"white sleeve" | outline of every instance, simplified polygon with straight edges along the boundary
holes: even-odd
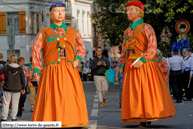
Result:
[[[190,62],[190,69],[191,67],[190,75],[192,75],[193,73],[193,58],[191,56],[190,59],[191,57]]]

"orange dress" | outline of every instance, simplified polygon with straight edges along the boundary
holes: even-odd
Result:
[[[157,120],[171,117],[175,116],[175,108],[172,100],[168,91],[167,84],[163,74],[157,62],[152,61],[155,54],[157,48],[156,43],[156,39],[155,34],[151,26],[142,22],[138,21],[138,23],[132,23],[136,26],[132,26],[125,31],[121,57],[119,63],[123,65],[125,63],[123,83],[122,99],[122,103],[121,108],[122,106],[121,118],[124,123],[131,123],[142,122],[153,121]],[[134,62],[139,57],[144,61],[143,65],[139,68],[129,67],[125,64]]]
[[[84,92],[82,83],[79,74],[78,69],[73,67],[72,62],[68,61],[61,57],[59,62],[50,64],[44,67],[42,71],[39,83],[34,111],[32,117],[32,121],[61,121],[62,127],[66,128],[73,127],[80,127],[87,126],[89,121],[88,120],[88,116],[87,109]],[[41,64],[40,51],[39,49],[42,49],[43,44],[54,45],[54,41],[49,43],[44,43],[46,40],[42,34],[45,34],[40,32],[36,38],[33,46],[32,53],[32,57],[34,69],[42,68],[39,64]],[[76,56],[83,57],[85,53],[85,49],[84,44],[82,38],[77,31],[75,36],[76,40],[76,46],[78,45]],[[60,35],[64,34],[69,35],[67,31],[61,28],[57,29],[52,27],[52,24],[51,27],[55,32],[54,33]],[[69,56],[73,54],[67,53]],[[54,34],[50,36],[54,37]],[[57,51],[60,48],[56,48]],[[55,47],[52,48],[55,49]],[[81,48],[81,50],[78,49]],[[68,52],[68,50],[65,51]]]

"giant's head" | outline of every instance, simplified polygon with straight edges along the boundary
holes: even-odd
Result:
[[[144,11],[145,9],[143,4],[139,1],[132,1],[128,2],[125,6],[127,9],[128,20],[129,19],[131,21],[135,20],[137,18],[143,18],[144,16]]]
[[[65,9],[66,5],[63,3],[58,2],[60,3],[55,3],[50,6],[50,17],[52,22],[63,22],[65,18]]]

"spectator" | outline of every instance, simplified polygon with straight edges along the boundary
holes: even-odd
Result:
[[[158,49],[157,48],[155,59],[157,63],[158,61],[159,67],[160,65],[161,70],[163,73],[169,87],[169,76],[168,71],[169,73],[169,68],[168,64],[166,60],[162,55],[161,51]]]
[[[169,57],[169,64],[171,71],[170,71],[172,87],[173,93],[173,97],[177,99],[176,103],[181,103],[182,101],[182,69],[183,71],[185,64],[184,66],[184,61],[182,57],[179,56],[179,50],[176,48],[175,47],[173,51],[173,55],[170,59]]]
[[[5,76],[5,83],[3,89],[3,102],[2,117],[1,121],[7,121],[8,114],[10,101],[12,98],[12,121],[17,121],[17,117],[16,116],[18,111],[18,107],[20,95],[20,93],[24,94],[25,92],[25,78],[23,70],[16,62],[17,62],[17,56],[14,54],[12,54],[8,56],[8,59],[10,63],[11,64],[7,65],[0,70],[0,74],[4,74]]]
[[[82,80],[82,75],[84,63],[82,61],[80,64],[79,62],[79,67],[78,72],[79,70],[80,77]]]
[[[123,80],[123,76],[119,71],[120,67],[119,63],[120,57],[117,62],[116,75],[116,82],[119,82],[120,92],[119,98],[120,100],[119,102],[120,106],[121,109],[121,101],[122,94]]]
[[[192,49],[190,47],[188,52],[189,56],[193,57]]]
[[[193,87],[189,84],[191,84],[190,81],[192,79],[192,75],[193,71],[192,72],[193,68],[193,59],[190,55],[189,57],[188,50],[188,48],[184,48],[183,51],[183,57],[185,58],[183,58],[185,66],[183,70],[184,71],[183,74],[183,81],[182,85],[183,83],[183,88],[185,89],[185,93],[186,101],[191,101],[192,95],[191,88]]]
[[[0,53],[0,69],[3,68],[6,63],[7,62],[3,61],[3,55],[4,54]]]
[[[22,110],[24,110],[24,105],[26,98],[26,94],[21,94],[20,97],[18,108],[17,118],[18,117],[22,117]],[[17,62],[19,66],[23,69],[24,75],[28,75],[26,74],[27,72],[27,68],[24,66],[25,60],[23,57],[18,57]],[[25,76],[25,88],[26,90],[27,83],[27,79]]]
[[[109,65],[108,61],[106,57],[102,55],[102,48],[100,47],[99,46],[96,50],[96,55],[92,61],[91,62],[91,66],[90,66],[92,71],[94,75],[94,79],[95,85],[97,90],[100,103],[100,107],[104,107],[106,104],[106,95],[108,91],[108,85],[105,75],[106,70],[110,69],[109,68]]]
[[[0,53],[0,69],[1,69],[5,66],[6,62],[4,61],[3,60],[3,55],[4,54]],[[2,81],[4,80],[0,81],[0,102],[2,102],[2,88],[3,84]],[[4,76],[3,74],[2,76]],[[2,77],[1,79],[3,79]]]
[[[27,83],[30,93],[30,98],[31,112],[33,112],[36,99],[37,87],[38,86],[34,86],[31,82],[32,81],[36,81],[33,75],[33,67],[31,63],[30,64],[27,69],[26,75],[28,82]],[[30,62],[31,62],[32,62],[32,58],[31,56],[30,58]]]

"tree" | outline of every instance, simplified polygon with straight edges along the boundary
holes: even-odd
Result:
[[[129,23],[129,22],[126,15],[120,12],[117,11],[121,10],[122,11],[121,5],[122,3],[121,1],[113,0],[95,0],[94,2],[94,6],[96,10],[96,13],[93,14],[93,17],[95,21],[95,24],[94,24],[98,29],[99,27],[98,33],[102,34],[102,37],[105,39],[110,41],[110,45],[112,46],[115,46],[121,44],[122,40],[123,31],[128,27]]]
[[[146,6],[147,9],[146,14],[145,21],[148,21],[153,27],[157,35],[158,44],[158,48],[160,48],[165,54],[170,51],[171,51],[171,46],[172,42],[176,41],[178,37],[179,34],[176,32],[175,27],[176,22],[181,19],[185,19],[189,21],[189,23],[193,23],[193,19],[191,18],[193,15],[193,7],[192,9],[193,1],[191,0],[156,0],[156,2],[151,0],[145,0],[146,2],[145,6]],[[168,44],[161,42],[159,36],[164,26],[168,26],[170,30],[173,35],[171,39],[171,40],[170,44]],[[188,40],[192,42],[190,42],[190,47],[193,46],[193,40],[192,33],[193,35],[193,30],[191,29],[187,35]],[[153,16],[153,20],[152,18]]]
[[[146,8],[144,20],[147,23],[151,24],[154,29],[155,30],[158,42],[158,46],[163,52],[171,51],[171,43],[175,41],[176,41],[179,34],[175,31],[175,25],[177,21],[181,19],[185,19],[189,21],[190,24],[193,23],[193,0],[141,0],[142,3],[144,3]],[[98,33],[102,34],[103,38],[110,41],[108,42],[113,46],[118,45],[122,43],[122,37],[124,30],[128,27],[129,23],[124,6],[128,1],[129,0],[116,1],[118,0],[95,0],[94,3],[94,7],[97,8],[97,12],[93,14],[93,17],[95,21],[95,26],[96,26],[101,29]],[[172,34],[171,42],[170,44],[165,44],[161,43],[160,38],[160,34],[164,26],[168,26]],[[190,47],[193,47],[193,29],[190,29],[190,30],[187,35],[188,38],[190,42]]]

